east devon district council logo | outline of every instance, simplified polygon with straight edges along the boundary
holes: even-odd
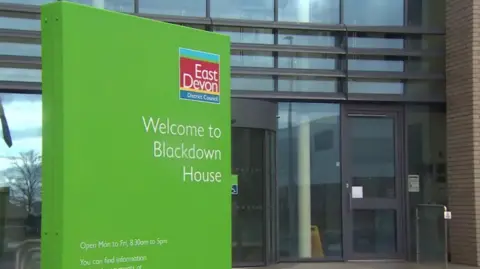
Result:
[[[220,103],[220,55],[184,48],[179,48],[180,90],[180,99],[218,104]]]

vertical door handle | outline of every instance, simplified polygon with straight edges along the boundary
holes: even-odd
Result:
[[[350,190],[346,191],[348,192],[348,211],[351,211],[352,203],[352,199]]]
[[[348,198],[347,196],[348,200],[348,211],[351,211],[352,204],[352,200],[351,189],[350,190],[349,185],[350,184],[346,183],[346,187]]]

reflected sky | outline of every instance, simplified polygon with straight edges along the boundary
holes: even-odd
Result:
[[[298,126],[302,122],[306,120],[311,122],[328,119],[332,119],[336,121],[339,115],[340,106],[337,104],[324,104],[292,103],[291,105],[288,103],[280,103],[278,113],[278,129],[285,129],[289,127],[289,122],[290,118],[292,126]],[[290,112],[291,114],[291,119],[290,117]]]
[[[47,3],[55,1],[53,0],[3,0],[1,1],[7,3],[22,4],[37,5],[41,5]]]
[[[404,0],[361,0],[363,1],[355,0],[344,0],[344,23],[351,25],[364,25],[368,26],[381,25],[400,26],[404,25]]]
[[[40,31],[41,26],[39,20],[30,19],[16,18],[4,17],[0,17],[0,28],[5,29],[27,30],[36,31]]]
[[[10,149],[1,138],[0,143],[0,171],[7,169],[11,163],[8,158],[17,156],[22,152],[33,150],[37,152],[41,153],[42,149],[42,108],[41,95],[13,94],[0,94],[0,98],[2,98],[6,117],[10,128],[13,144],[13,145]]]
[[[132,12],[134,11],[134,7],[133,0],[103,0],[103,3],[105,9],[118,11],[121,12]],[[93,5],[94,0],[69,0],[70,2],[74,2],[86,5]],[[97,1],[101,4],[102,1]]]
[[[32,69],[10,68],[0,68],[0,80],[5,81],[11,81],[32,82],[41,82],[41,70],[37,69]]]
[[[226,18],[237,19],[254,20],[258,20],[273,21],[274,15],[274,1],[272,0],[210,0],[210,7],[211,17],[216,18]]]
[[[40,44],[28,44],[16,43],[4,42],[0,42],[0,52],[4,55],[12,55],[27,56],[40,57],[41,55],[41,48]]]
[[[229,35],[232,43],[243,43],[266,44],[274,44],[274,38],[273,31],[270,29],[248,28],[244,27],[214,27],[213,31],[228,35]]]
[[[279,6],[278,13],[279,21],[303,22],[307,23],[311,22],[313,23],[336,24],[340,23],[340,0],[279,0]]]
[[[174,0],[164,0],[160,1],[156,0],[139,0],[139,13],[158,14],[170,15],[187,16],[197,16],[202,17],[206,16],[206,0],[184,0],[180,1]],[[124,0],[122,1],[128,1]]]

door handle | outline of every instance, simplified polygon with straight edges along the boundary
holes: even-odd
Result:
[[[352,203],[352,197],[351,190],[349,184],[350,183],[346,183],[345,185],[347,193],[348,205],[348,209],[346,210],[351,211]]]
[[[347,191],[348,195],[348,211],[351,211],[352,205],[352,196],[350,190],[350,189]]]

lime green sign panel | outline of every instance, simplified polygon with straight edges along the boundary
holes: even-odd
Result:
[[[231,268],[231,182],[230,42],[227,36],[70,3],[58,2],[42,6],[42,55],[43,77],[44,133],[42,268],[61,269],[117,269],[200,268],[223,269]]]

